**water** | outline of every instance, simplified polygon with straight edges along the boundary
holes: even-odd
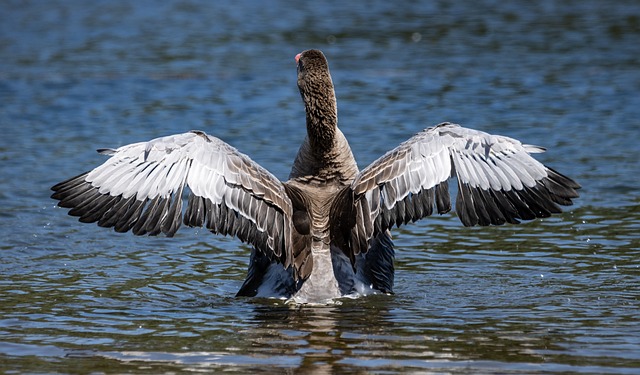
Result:
[[[487,0],[456,4],[371,2],[366,7],[342,1],[288,5],[286,1],[195,2],[4,2],[0,18],[0,239],[0,369],[8,373],[182,373],[198,371],[349,373],[419,371],[435,373],[638,373],[640,366],[640,213],[638,136],[640,128],[640,4],[634,1],[498,2]],[[341,300],[337,306],[294,308],[273,300],[235,299],[247,267],[248,249],[233,239],[214,236],[203,230],[183,229],[172,239],[124,235],[75,221],[48,198],[51,184],[91,168],[105,159],[93,151],[199,128],[234,145],[283,179],[304,135],[303,110],[295,84],[294,54],[311,47],[322,48],[328,56],[339,101],[340,123],[362,167],[422,128],[447,120],[549,148],[539,159],[582,183],[581,198],[564,215],[520,225],[495,228],[463,228],[454,215],[437,216],[394,232],[397,254],[395,295]]]

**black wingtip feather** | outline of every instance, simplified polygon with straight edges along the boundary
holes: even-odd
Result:
[[[458,194],[456,200],[456,211],[460,219],[464,226],[474,226],[478,224],[479,220],[478,216],[474,208],[473,194],[468,184],[459,182],[458,185]]]
[[[436,205],[438,214],[442,214],[446,213],[450,211],[452,207],[451,203],[451,199],[449,191],[449,185],[447,180],[436,185],[435,188]]]
[[[127,198],[122,197],[118,202],[114,203],[112,208],[103,215],[98,222],[98,226],[109,228],[115,226],[117,222],[125,213],[134,202],[135,200],[135,196]]]
[[[117,232],[123,233],[129,231],[134,225],[138,220],[144,208],[146,202],[136,199],[131,206],[127,209],[116,223],[113,229]]]
[[[113,208],[116,203],[121,199],[121,196],[116,196],[104,195],[96,199],[94,204],[92,208],[84,213],[80,216],[79,221],[85,223],[92,223],[100,220],[104,216],[106,212]]]
[[[63,190],[71,189],[85,183],[85,179],[89,172],[86,172],[70,178],[61,182],[56,184],[50,188],[52,191],[57,192]],[[54,198],[55,193],[52,196],[53,199],[60,199],[55,197]]]
[[[172,201],[166,216],[162,221],[161,226],[161,230],[165,235],[172,238],[179,228],[181,224],[182,204],[182,192],[183,190],[182,185],[178,191],[174,193],[172,197]]]

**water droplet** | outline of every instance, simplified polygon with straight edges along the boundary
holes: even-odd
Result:
[[[421,40],[422,36],[420,33],[416,32],[414,32],[411,36],[412,41],[415,42],[419,42]]]

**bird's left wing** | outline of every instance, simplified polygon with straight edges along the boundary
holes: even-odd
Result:
[[[238,237],[241,241],[253,244],[271,259],[277,259],[287,267],[293,263],[291,249],[287,249],[287,244],[291,242],[292,228],[292,205],[283,185],[277,178],[245,155],[221,140],[199,131],[193,131],[124,146],[114,150],[108,149],[98,150],[103,154],[112,156],[103,164],[91,171],[54,185],[52,198],[59,200],[59,206],[71,208],[69,215],[78,216],[81,222],[95,222],[104,227],[114,227],[117,232],[131,231],[137,235],[163,233],[172,237],[182,222],[190,226],[205,226],[213,232]],[[183,192],[186,187],[190,190],[187,207],[183,214]]]

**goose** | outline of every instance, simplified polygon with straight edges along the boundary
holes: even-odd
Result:
[[[449,183],[457,180],[455,212],[464,226],[499,225],[546,217],[561,212],[560,205],[572,205],[580,185],[570,178],[537,161],[530,154],[545,152],[544,148],[526,144],[509,137],[490,134],[446,122],[422,130],[360,171],[347,141],[337,124],[337,103],[326,57],[320,50],[310,49],[296,55],[297,83],[305,109],[307,134],[295,158],[288,180],[282,181],[244,154],[218,138],[196,130],[123,146],[116,149],[98,149],[99,153],[110,157],[101,166],[52,186],[52,197],[80,221],[139,235],[174,235],[183,222],[188,227],[204,227],[214,233],[233,236],[252,246],[247,276],[236,296],[276,297],[299,303],[322,303],[346,296],[358,296],[373,293],[393,293],[395,253],[390,230],[437,213],[444,214],[452,210]]]

